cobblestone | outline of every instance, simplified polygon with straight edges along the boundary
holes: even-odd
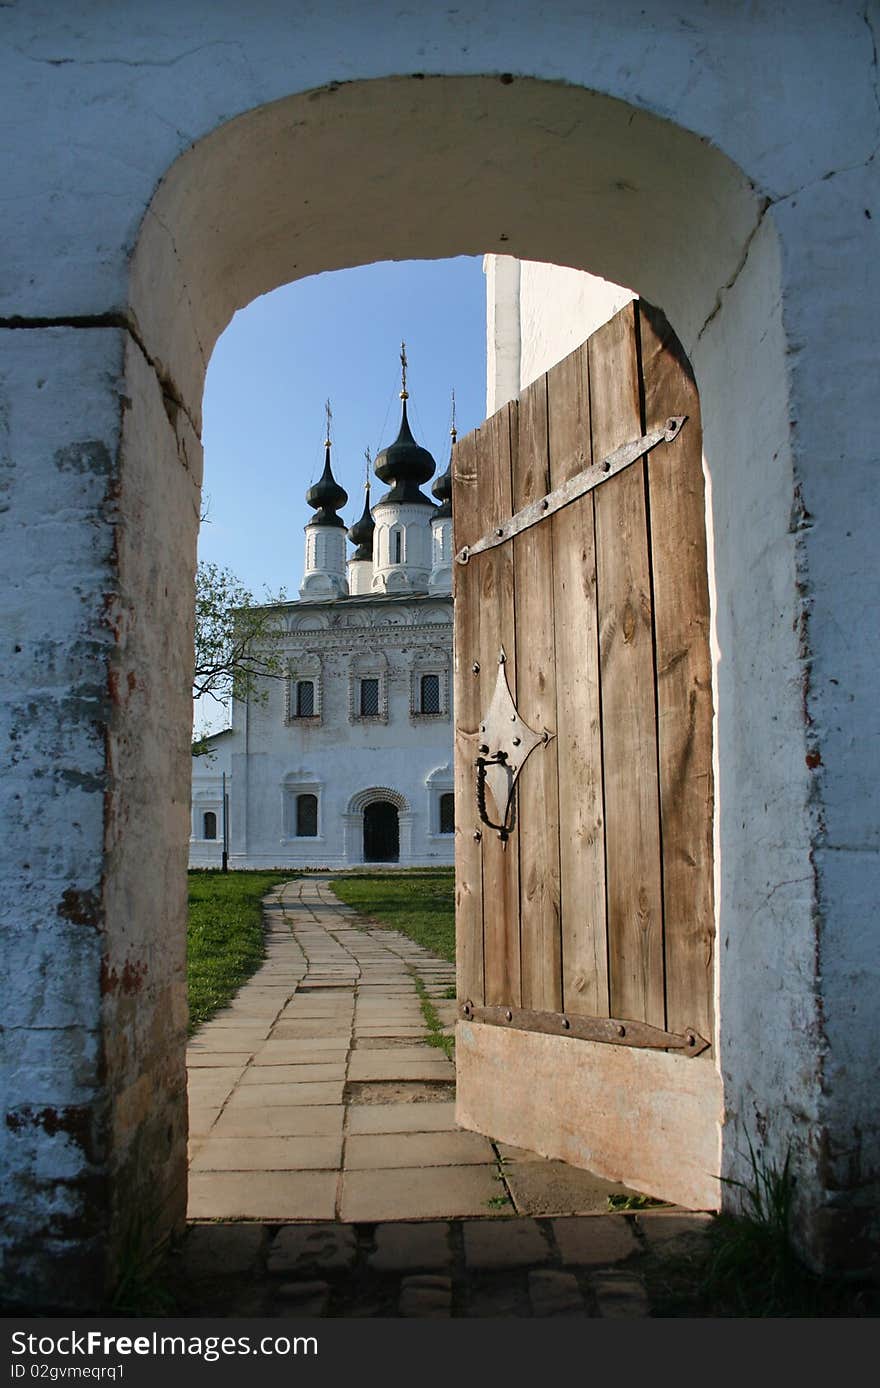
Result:
[[[420,1275],[403,1278],[398,1306],[398,1312],[401,1317],[434,1318],[450,1317],[452,1302],[452,1283],[450,1278],[440,1276]]]
[[[572,1273],[551,1269],[540,1269],[529,1272],[529,1294],[533,1316],[546,1317],[566,1315],[585,1315],[585,1304],[576,1279]]]

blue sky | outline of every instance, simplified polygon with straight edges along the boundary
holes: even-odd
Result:
[[[258,600],[283,588],[294,599],[303,573],[303,528],[311,514],[303,495],[322,470],[326,398],[331,399],[334,474],[350,496],[341,516],[350,524],[362,513],[366,447],[374,455],[396,437],[400,415],[400,342],[407,341],[410,422],[417,440],[432,452],[441,472],[448,463],[451,392],[455,389],[457,422],[460,435],[479,425],[485,416],[485,286],[480,257],[455,260],[387,263],[323,274],[282,287],[238,312],[216,345],[208,370],[204,400],[205,496],[209,518],[200,531],[199,557],[230,568]],[[226,721],[211,704],[209,723],[197,709],[197,730],[215,730]]]

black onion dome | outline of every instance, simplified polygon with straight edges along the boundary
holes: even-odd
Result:
[[[375,465],[375,474],[385,483],[390,485],[391,490],[381,498],[381,502],[415,503],[433,507],[433,503],[419,491],[419,484],[428,481],[436,469],[436,463],[429,451],[416,443],[410,429],[407,416],[406,401],[404,397],[401,424],[397,439],[378,454]]]
[[[309,506],[315,509],[316,513],[308,522],[312,525],[334,526],[344,528],[344,521],[335,513],[348,501],[348,494],[336,481],[332,474],[330,455],[330,445],[328,441],[325,448],[325,466],[321,477],[317,483],[308,489],[305,498]]]
[[[375,525],[370,509],[370,490],[368,482],[365,492],[365,502],[363,512],[358,521],[354,523],[348,531],[348,538],[357,548],[351,556],[352,560],[373,560],[373,537]]]
[[[452,518],[452,456],[445,471],[437,477],[432,486],[431,491],[440,504],[432,517],[432,521]]]

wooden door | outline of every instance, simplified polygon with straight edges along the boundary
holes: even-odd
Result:
[[[690,365],[662,313],[643,302],[630,304],[578,349],[456,446],[453,470],[455,565],[456,884],[459,1030],[459,1120],[480,1130],[663,1193],[662,1142],[645,1137],[660,1090],[681,1097],[685,1139],[700,1127],[693,1160],[708,1163],[717,1113],[713,1037],[712,697],[708,631],[709,610],[699,403]],[[595,1102],[579,1120],[580,1086],[600,1095],[610,1082],[627,1085],[627,1107],[616,1136],[596,1132]],[[676,1199],[706,1204],[708,1187],[671,1181]],[[634,440],[645,446],[634,462],[613,454]],[[667,419],[682,416],[685,424],[666,430]],[[632,1153],[637,1144],[651,1153],[645,1161]]]
[[[387,801],[373,801],[364,808],[364,861],[369,862],[395,862],[399,860],[399,819],[397,807]]]

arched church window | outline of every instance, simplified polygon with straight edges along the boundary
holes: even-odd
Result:
[[[313,837],[318,835],[318,803],[317,796],[311,793],[304,793],[297,796],[296,805],[296,831],[297,837]]]
[[[403,551],[403,540],[402,533],[400,529],[395,528],[391,533],[391,562],[398,564],[402,563]]]
[[[203,814],[203,838],[207,840],[216,840],[217,836],[217,817],[215,812],[208,811]]]
[[[432,673],[421,675],[419,710],[422,714],[436,714],[440,712],[440,680],[439,675]]]
[[[454,805],[454,796],[452,792],[442,793],[439,799],[439,833],[444,834],[453,834],[455,828]]]
[[[298,680],[296,686],[296,697],[295,708],[297,717],[313,717],[315,712],[315,691],[314,680]]]

